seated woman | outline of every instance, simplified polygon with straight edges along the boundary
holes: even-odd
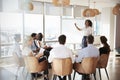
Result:
[[[101,42],[103,46],[99,48],[100,54],[100,55],[105,54],[109,54],[110,50],[110,47],[108,43],[107,42],[107,38],[105,36],[101,36],[100,39]]]
[[[44,36],[42,33],[38,33],[37,36],[37,38],[36,38],[38,42],[39,46],[38,44],[39,48],[41,48],[45,49],[44,53],[48,59],[49,53],[51,51],[52,47],[51,46],[47,46],[43,44],[42,40]]]
[[[25,56],[35,56],[38,60],[39,61],[41,62],[40,59],[44,54],[43,51],[44,53],[44,49],[42,49],[42,47],[38,53],[34,53],[31,48],[31,46],[33,42],[33,38],[31,36],[27,36],[27,37],[24,43],[22,54]],[[44,71],[45,76],[44,79],[44,80],[48,80],[47,76],[48,72],[48,70]],[[35,74],[32,74],[32,76],[35,76]]]

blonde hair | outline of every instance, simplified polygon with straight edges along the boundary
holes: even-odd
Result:
[[[26,36],[23,42],[23,48],[29,46],[28,42],[34,39],[30,36]]]

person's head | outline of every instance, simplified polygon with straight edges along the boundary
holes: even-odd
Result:
[[[94,37],[92,35],[88,35],[90,36],[87,36],[87,40],[88,44],[93,44],[94,41]]]
[[[16,34],[14,35],[14,39],[16,42],[20,42],[21,40],[21,35],[20,34]]]
[[[92,27],[92,21],[88,19],[85,21],[86,28],[87,27],[89,27],[87,26]]]
[[[107,38],[105,36],[101,36],[100,39],[100,40],[102,44],[106,44],[107,42]]]
[[[60,35],[58,38],[59,43],[64,45],[66,41],[66,36],[64,35]]]
[[[26,47],[26,46],[29,47],[31,46],[33,42],[33,38],[30,36],[26,36],[24,42],[23,46]]]
[[[42,33],[38,33],[37,38],[39,41],[42,41],[43,35]]]
[[[37,35],[36,33],[32,33],[31,36],[33,39],[36,39]]]

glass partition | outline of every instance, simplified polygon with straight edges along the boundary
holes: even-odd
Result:
[[[24,27],[25,35],[30,35],[32,33],[37,33],[42,32],[43,34],[43,15],[39,14],[29,14],[25,13],[24,16]]]
[[[54,16],[46,15],[45,18],[45,41],[56,41],[57,40],[59,35],[60,35],[60,33],[61,27],[60,29],[61,25],[60,22],[61,24],[60,16]]]
[[[1,38],[1,57],[5,57],[10,56],[13,54],[9,52],[10,48],[14,43],[15,39],[14,41],[14,35],[16,34],[20,34],[21,38],[20,44],[22,41],[23,30],[22,23],[23,25],[22,20],[22,14],[20,13],[10,13],[6,12],[8,13],[2,12],[1,12],[0,16],[1,14],[1,24],[0,22],[1,28],[0,34]]]
[[[32,11],[27,11],[21,10],[19,9],[21,4],[22,4],[22,1],[14,0],[13,3],[14,3],[12,7],[12,3],[11,1],[10,4],[8,2],[4,2],[9,0],[1,0],[1,4],[2,4],[0,7],[1,12],[0,15],[0,25],[1,29],[0,34],[1,48],[1,57],[5,56],[9,56],[12,55],[8,53],[9,51],[10,46],[14,43],[14,34],[20,34],[21,36],[21,40],[20,45],[21,45],[23,41],[23,37],[26,35],[29,35],[34,32],[37,33],[42,32],[45,36],[44,42],[49,43],[51,46],[54,41],[56,44],[59,35],[61,34],[65,34],[67,37],[67,44],[73,45],[77,45],[76,47],[78,48],[80,47],[83,34],[83,33],[79,31],[75,28],[74,23],[77,23],[78,26],[82,28],[83,26],[84,28],[84,20],[83,18],[77,19],[79,18],[73,18],[73,6],[68,7],[64,7],[63,9],[64,17],[63,17],[60,15],[55,15],[49,13],[55,12],[50,9],[52,8],[56,8],[56,12],[58,8],[57,8],[51,4],[47,3],[45,3],[45,6],[42,2],[36,3],[38,2],[33,2],[34,8],[34,10]],[[94,25],[94,26],[95,32],[98,28]],[[8,7],[7,9],[7,4],[11,7]],[[93,18],[94,24],[95,22],[96,23],[94,19]],[[70,47],[70,48],[74,48],[75,47]],[[62,11],[58,12],[61,13],[61,12]]]

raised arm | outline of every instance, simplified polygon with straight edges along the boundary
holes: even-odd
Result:
[[[76,23],[74,23],[75,27],[80,31],[83,30],[79,28]]]

